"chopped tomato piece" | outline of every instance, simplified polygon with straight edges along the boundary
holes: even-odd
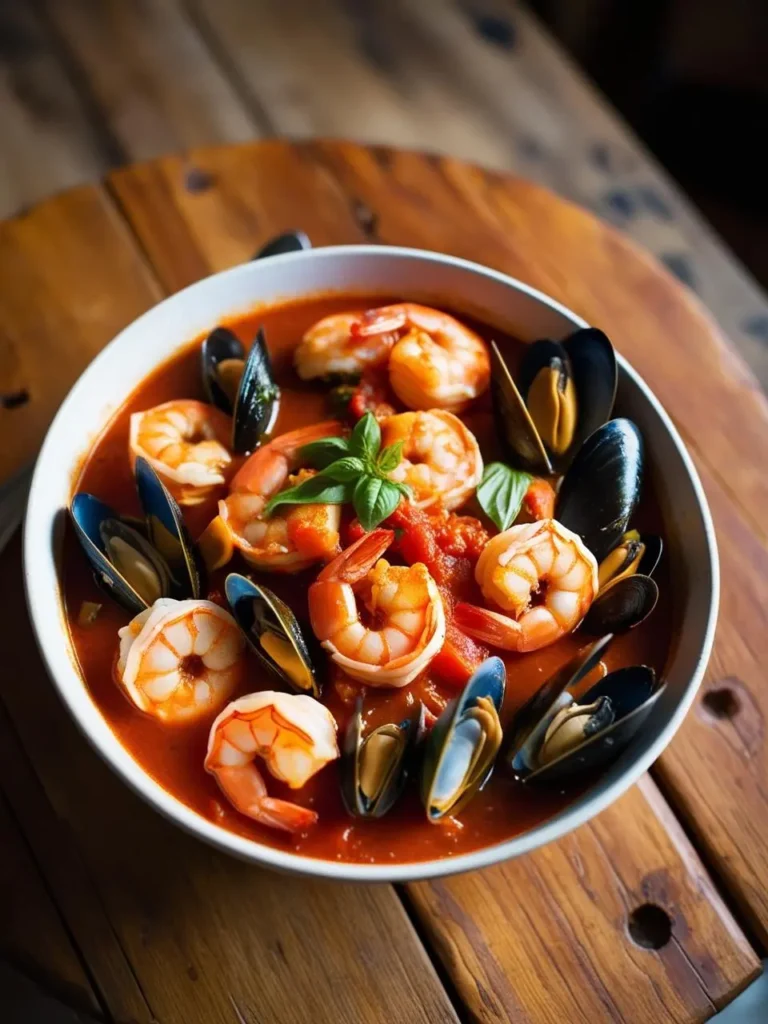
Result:
[[[523,500],[523,508],[532,521],[554,518],[556,493],[552,485],[545,478],[533,477]]]
[[[463,687],[471,675],[488,655],[487,650],[481,645],[458,629],[453,623],[448,623],[446,640],[441,650],[432,662],[431,669],[439,678],[441,682],[459,689]]]

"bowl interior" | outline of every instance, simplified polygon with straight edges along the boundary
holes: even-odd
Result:
[[[697,475],[672,423],[644,383],[624,360],[620,359],[619,410],[637,423],[643,433],[662,506],[673,562],[678,630],[667,668],[667,690],[641,736],[587,793],[547,823],[503,843],[454,858],[400,865],[343,864],[289,854],[228,832],[196,814],[155,783],[119,744],[81,681],[69,643],[57,570],[60,526],[80,460],[123,400],[152,370],[192,338],[220,320],[256,305],[329,291],[401,296],[435,305],[445,303],[526,341],[543,336],[560,337],[585,324],[577,315],[520,282],[465,261],[412,250],[370,246],[346,246],[294,253],[234,268],[207,279],[162,302],[124,330],[91,364],[68,395],[49,431],[36,466],[25,525],[24,552],[27,596],[38,641],[52,677],[77,723],[102,756],[140,795],[187,830],[238,856],[282,869],[332,878],[391,881],[432,877],[478,867],[526,852],[562,834],[596,814],[630,786],[660,753],[679,725],[700,683],[711,646],[718,596],[717,558],[711,521]]]

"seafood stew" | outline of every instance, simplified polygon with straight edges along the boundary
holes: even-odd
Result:
[[[582,793],[607,761],[632,741],[659,696],[670,639],[670,589],[663,552],[663,525],[643,463],[643,441],[636,427],[613,410],[616,371],[609,340],[596,331],[577,332],[565,345],[527,346],[462,316],[379,298],[325,296],[257,310],[219,326],[161,367],[130,397],[88,454],[75,487],[64,565],[64,588],[70,631],[84,681],[117,738],[158,783],[204,817],[246,837],[303,855],[352,862],[404,863],[456,855],[503,841],[550,818]]]

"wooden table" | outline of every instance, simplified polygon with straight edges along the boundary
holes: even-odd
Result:
[[[589,214],[528,182],[444,158],[342,143],[272,142],[200,150],[117,170],[100,185],[73,189],[0,226],[0,366],[7,407],[1,410],[0,480],[33,456],[50,417],[76,375],[120,328],[155,302],[204,275],[244,260],[273,233],[301,226],[317,245],[365,240],[427,247],[485,262],[543,289],[607,331],[672,413],[700,470],[715,518],[721,553],[724,598],[715,651],[700,700],[651,775],[586,827],[529,856],[482,872],[403,887],[334,885],[282,877],[229,860],[174,829],[124,788],[89,748],[61,707],[35,650],[23,601],[18,540],[0,559],[4,617],[0,653],[0,939],[3,951],[84,1008],[99,1009],[108,1020],[184,1024],[228,1022],[500,1022],[703,1021],[731,1001],[756,975],[768,932],[768,795],[764,725],[768,704],[765,683],[768,482],[754,454],[768,447],[768,408],[754,380],[693,295],[633,243]]]

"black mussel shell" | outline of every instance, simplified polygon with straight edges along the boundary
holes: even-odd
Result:
[[[613,639],[613,635],[606,635],[590,646],[586,651],[582,651],[554,673],[515,715],[507,731],[505,739],[505,759],[515,774],[524,779],[531,771],[534,764],[534,754],[554,714],[560,707],[569,705],[573,699],[569,695],[565,698],[566,691],[573,689],[599,662]]]
[[[636,570],[638,574],[650,577],[654,574],[661,560],[663,552],[663,542],[661,537],[657,535],[643,535],[642,540],[645,547],[642,557],[638,565]]]
[[[499,716],[504,697],[506,673],[503,661],[496,656],[485,660],[469,680],[460,696],[445,708],[427,737],[421,772],[421,793],[428,820],[434,823],[446,816],[458,813],[474,795],[483,789],[491,775],[502,738]]]
[[[284,685],[296,692],[320,697],[321,687],[302,630],[292,610],[268,588],[258,585],[240,574],[229,574],[225,581],[225,593],[233,613],[251,648],[266,668]]]
[[[249,353],[244,367],[233,415],[233,450],[239,454],[247,454],[256,449],[273,425],[278,411],[279,389],[275,383],[264,331],[260,328]]]
[[[559,709],[548,724],[540,745],[536,753],[536,762],[539,767],[543,767],[574,751],[586,741],[612,724],[615,719],[615,713],[610,696],[599,696],[594,702],[573,702]]]
[[[600,564],[627,530],[641,493],[643,470],[643,442],[638,428],[628,419],[614,419],[600,427],[584,442],[563,478],[557,498],[555,519],[580,536]]]
[[[575,331],[562,343],[570,359],[578,405],[578,415],[574,439],[569,450],[574,456],[582,443],[600,427],[608,421],[612,413],[617,389],[618,371],[614,348],[607,336],[597,328],[591,327]]]
[[[616,759],[637,735],[653,711],[665,688],[665,683],[654,689],[655,679],[652,670],[645,666],[635,666],[609,674],[582,698],[583,703],[601,696],[609,696],[613,705],[615,717],[612,724],[594,734],[577,747],[529,774],[526,781],[540,783],[558,783],[566,781],[583,772],[601,767]],[[630,682],[630,674],[634,674],[635,679]]]
[[[382,725],[372,730],[364,738],[362,717],[363,699],[359,697],[345,733],[341,764],[342,794],[346,808],[353,816],[372,819],[384,816],[398,800],[415,765],[415,751],[424,731],[425,709],[420,703],[414,716],[401,722]]]
[[[201,347],[202,377],[203,385],[208,401],[228,415],[233,415],[235,405],[245,364],[246,353],[243,345],[230,329],[223,327],[216,327],[206,338]]]
[[[620,634],[626,632],[638,625],[648,617],[654,609],[658,600],[659,592],[657,584],[647,576],[635,574],[618,580],[611,584],[596,597],[589,609],[580,627],[586,633],[597,636],[608,632]]]
[[[302,231],[295,230],[283,233],[271,239],[255,252],[252,260],[259,260],[286,253],[311,249],[312,245],[308,236]]]
[[[97,585],[131,613],[136,614],[150,607],[157,598],[171,596],[172,579],[170,570],[162,557],[136,529],[121,520],[115,511],[91,494],[82,492],[75,495],[70,506],[70,514],[77,536],[92,567]]]
[[[203,560],[187,529],[179,506],[148,461],[137,456],[134,468],[135,479],[140,502],[145,515],[148,538],[170,568],[173,580],[173,596],[182,599],[191,598],[200,599],[206,591],[206,575]]]
[[[634,529],[624,535],[613,549],[599,565],[599,594],[603,593],[617,582],[629,576],[636,574],[652,576],[660,561],[663,550],[663,541],[658,535],[641,535]]]
[[[496,343],[491,341],[491,392],[496,430],[507,458],[514,465],[526,470],[543,475],[552,475],[554,471],[547,451],[522,397]]]

